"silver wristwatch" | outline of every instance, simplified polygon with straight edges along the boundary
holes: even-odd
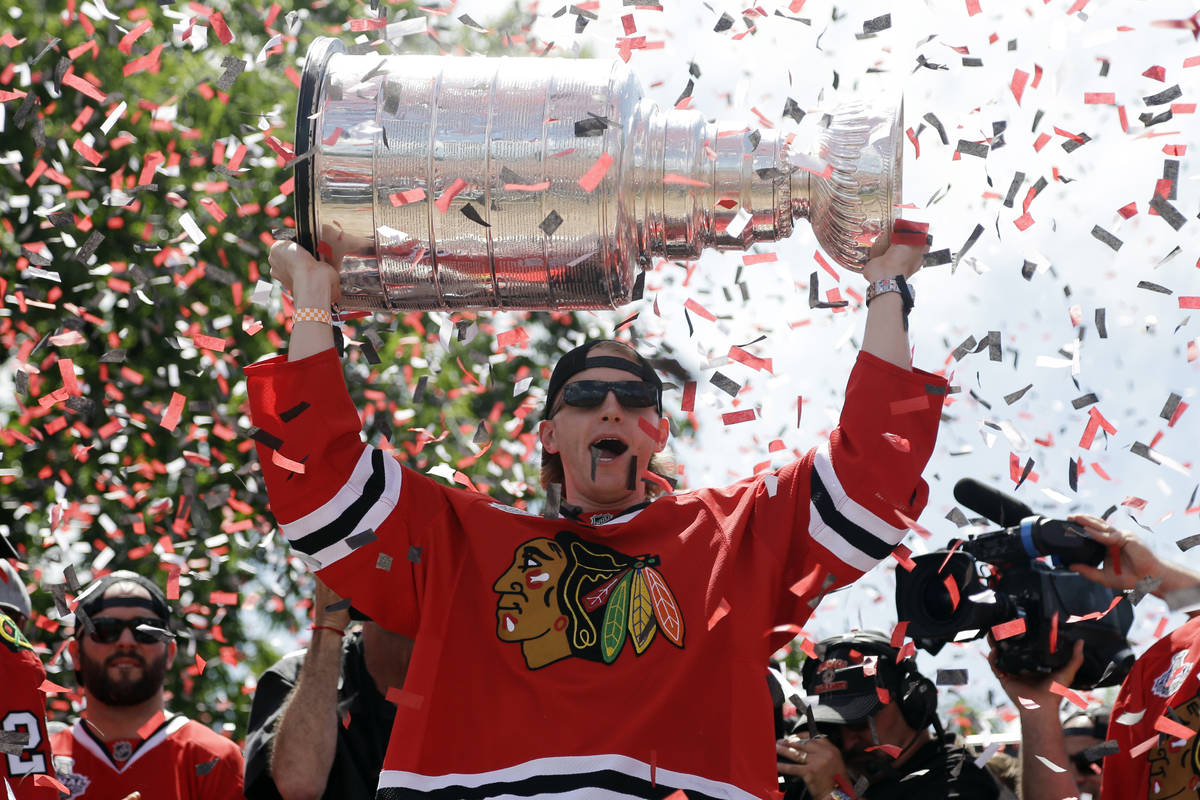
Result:
[[[869,305],[873,299],[883,294],[894,292],[900,294],[903,300],[905,293],[898,278],[887,278],[878,280],[871,283],[868,287],[865,299],[865,304]],[[908,294],[908,301],[907,306],[911,308],[911,304],[915,299],[915,292],[910,286],[906,286]]]

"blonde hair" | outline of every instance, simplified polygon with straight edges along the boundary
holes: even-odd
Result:
[[[540,482],[544,490],[554,483],[564,486],[564,474],[561,457],[556,453],[550,453],[543,450],[540,459]],[[669,483],[673,483],[677,475],[677,463],[668,448],[652,455],[647,466],[647,470],[666,479]],[[593,353],[621,357],[636,364],[635,351],[629,346],[619,342],[603,341],[598,343],[588,351],[589,355]],[[655,481],[646,481],[646,498],[651,500],[669,493]],[[547,398],[547,403],[555,403],[547,420],[562,407],[561,390],[557,398]]]

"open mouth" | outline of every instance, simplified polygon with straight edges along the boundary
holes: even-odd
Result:
[[[618,439],[609,437],[605,437],[592,442],[588,447],[594,461],[605,462],[609,462],[614,460],[624,453],[628,448],[627,444]]]

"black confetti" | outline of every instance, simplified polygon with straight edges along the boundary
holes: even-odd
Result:
[[[964,139],[959,139],[956,149],[959,153],[970,155],[982,158],[986,158],[989,151],[989,146],[985,143],[974,142]]]
[[[418,404],[422,402],[427,386],[428,380],[428,376],[421,376],[418,380],[417,384],[413,392],[413,403]]]
[[[1030,384],[1017,391],[1006,395],[1003,398],[1007,405],[1011,405],[1019,400],[1032,388],[1033,384]]]
[[[970,524],[970,520],[965,515],[956,505],[946,516],[945,518],[953,523],[960,528],[964,527]]]
[[[1023,183],[1025,179],[1025,173],[1017,171],[1014,175],[1003,204],[1005,207],[1012,208],[1013,206],[1015,197],[1019,188]]]
[[[954,257],[954,264],[956,267],[962,257],[966,254],[975,243],[984,231],[983,225],[977,223],[974,229],[962,247]]]
[[[346,543],[350,546],[351,550],[356,550],[377,540],[377,537],[373,529],[368,529],[345,538]]]
[[[311,406],[307,401],[302,401],[294,406],[280,413],[280,419],[285,422],[290,422],[301,414]]]
[[[94,407],[94,402],[86,397],[71,395],[66,399],[65,404],[68,408],[81,414],[90,414]]]
[[[479,225],[491,228],[490,224],[486,222],[472,203],[468,202],[461,208],[461,213],[469,219]]]
[[[546,236],[550,236],[554,234],[563,222],[563,218],[554,210],[551,210],[542,222],[538,226]]]
[[[1145,113],[1139,114],[1139,120],[1146,128],[1166,122],[1173,119],[1173,112],[1170,108],[1158,114]]]
[[[1177,540],[1176,544],[1181,551],[1186,551],[1200,544],[1200,534],[1194,534]]]
[[[325,613],[333,613],[344,610],[348,610],[352,603],[352,598],[344,598],[323,608]]]
[[[736,397],[738,393],[741,389],[741,385],[718,371],[711,376],[710,381],[713,385],[720,389],[732,397]]]
[[[644,295],[645,283],[645,271],[638,271],[632,291],[631,300],[636,301],[642,299]]]
[[[949,248],[943,249],[926,253],[923,257],[922,262],[923,267],[937,266],[951,263],[952,257]]]
[[[734,18],[727,13],[722,13],[713,30],[719,33],[728,30],[733,27]]]
[[[217,87],[220,91],[228,93],[236,80],[244,70],[246,66],[245,62],[241,59],[230,56],[225,56],[222,61],[223,72],[216,82]]]
[[[1070,153],[1092,140],[1086,133],[1080,133],[1077,139],[1069,138],[1060,145],[1065,152]]]
[[[413,545],[410,545],[408,549],[407,560],[412,563],[419,563],[422,556],[422,547]]]
[[[501,168],[500,175],[501,184],[512,184],[527,185],[531,182],[508,167],[506,166]]]
[[[394,560],[392,556],[386,553],[377,553],[376,569],[388,572],[391,568]]]
[[[805,115],[805,111],[801,109],[794,99],[787,97],[782,114],[785,117],[791,118],[795,123],[800,123]]]
[[[1177,188],[1179,173],[1180,162],[1176,159],[1164,159],[1163,179],[1170,181],[1170,188],[1166,197],[1169,200],[1177,200]]]
[[[1172,392],[1169,396],[1163,408],[1160,412],[1160,418],[1167,420],[1171,420],[1179,406],[1182,399],[1180,395]]]
[[[875,18],[868,20],[863,23],[863,32],[870,34],[885,30],[891,27],[891,15],[888,13]]]
[[[1148,281],[1143,280],[1138,282],[1137,288],[1151,291],[1162,294],[1172,295],[1173,291],[1161,285]]]
[[[94,253],[98,247],[104,240],[105,236],[97,231],[92,231],[85,243],[75,252],[74,257],[81,262],[86,262]]]
[[[1150,461],[1156,465],[1160,463],[1154,458],[1149,446],[1141,442],[1135,442],[1130,449],[1133,454],[1140,456]]]
[[[1091,232],[1093,237],[1099,240],[1110,247],[1113,251],[1119,251],[1123,244],[1122,240],[1097,225],[1093,227]]]
[[[1186,218],[1164,197],[1156,192],[1149,204],[1151,208],[1158,212],[1162,219],[1168,223],[1174,230],[1178,231],[1186,222]]]
[[[968,354],[973,351],[977,343],[975,337],[971,335],[952,351],[952,356],[955,361],[959,361]]]
[[[248,437],[272,450],[279,450],[283,444],[283,440],[257,427],[251,427],[248,433]]]
[[[602,117],[593,115],[583,120],[579,120],[574,123],[574,132],[576,137],[592,137],[601,136],[609,125],[608,119]]]
[[[220,760],[219,758],[215,758],[210,761],[197,764],[195,768],[195,772],[197,776],[203,776],[209,774],[216,766]]]
[[[1148,106],[1160,105],[1182,97],[1181,87],[1177,84],[1157,93],[1144,97],[1143,102]]]
[[[982,58],[976,57],[964,57],[961,59],[963,67],[983,67],[983,62]]]
[[[1036,271],[1037,265],[1034,261],[1024,260],[1021,270],[1021,274],[1024,279],[1028,281],[1031,280]]]
[[[99,360],[102,363],[124,363],[126,356],[126,350],[123,348],[115,348],[104,353]]]
[[[923,119],[938,132],[943,145],[949,145],[949,140],[942,124],[938,118],[931,112],[924,115]]]
[[[1074,409],[1077,410],[1087,407],[1098,402],[1098,396],[1094,393],[1088,393],[1072,400],[1071,403]]]
[[[935,683],[940,686],[962,686],[968,683],[968,669],[950,669],[940,668],[937,670]]]
[[[1072,458],[1073,459],[1069,459],[1068,470],[1068,483],[1071,490],[1075,492],[1078,492],[1078,465],[1076,460]]]
[[[1095,310],[1094,319],[1099,337],[1103,339],[1107,338],[1106,321],[1106,314],[1104,308],[1099,308]]]
[[[1014,491],[1022,485],[1032,471],[1034,464],[1033,458],[1031,456],[1024,465],[1021,475],[1014,488]]]

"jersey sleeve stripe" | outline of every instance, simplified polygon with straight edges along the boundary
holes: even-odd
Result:
[[[310,556],[329,548],[357,531],[363,530],[361,524],[367,517],[384,519],[398,501],[402,474],[399,464],[379,450],[370,447],[364,449],[350,477],[334,497],[314,511],[295,521],[280,526],[285,536],[296,549]],[[381,507],[383,514],[372,513]]]
[[[348,555],[358,547],[369,543],[372,539],[354,544],[356,537],[368,531],[376,531],[394,510],[398,496],[403,470],[395,459],[383,455],[381,451],[375,451],[382,457],[383,471],[385,483],[380,501],[373,504],[351,529],[347,530],[344,537],[313,553],[312,557],[324,568]]]
[[[906,530],[889,524],[848,496],[837,476],[827,452],[823,448],[815,454],[810,484],[810,533],[819,543],[846,563],[864,572],[889,555],[905,534]]]

